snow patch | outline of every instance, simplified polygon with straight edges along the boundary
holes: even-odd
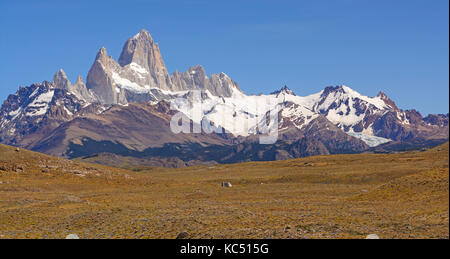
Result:
[[[33,102],[34,103],[48,103],[52,101],[54,94],[54,90],[50,90],[50,91],[43,93],[36,98]]]
[[[8,114],[9,116],[13,116],[14,118],[12,119],[13,121],[16,116],[17,118],[17,115],[21,113],[22,109],[22,107],[19,107],[17,110],[9,112]]]
[[[40,87],[36,88],[33,92],[28,98],[32,98],[33,97],[38,93],[39,89],[39,88]]]
[[[27,111],[26,116],[40,116],[46,114],[46,113],[48,109],[48,104],[52,101],[54,94],[54,90],[50,90],[50,91],[43,93],[37,97],[34,101],[27,106]]]
[[[119,87],[133,92],[140,93],[148,93],[150,89],[150,86],[144,85],[146,86],[141,86],[136,83],[130,81],[130,80],[120,77],[120,75],[114,72],[112,72],[112,78],[115,84]]]
[[[288,118],[292,123],[293,121],[294,126],[298,128],[298,129],[302,129],[319,116],[317,113],[313,112],[305,107],[298,105],[292,105],[283,109],[282,110],[281,114],[283,118],[282,119]]]
[[[138,73],[145,74],[149,73],[148,72],[145,68],[142,67],[138,64],[133,62],[129,64],[129,67],[134,71]]]

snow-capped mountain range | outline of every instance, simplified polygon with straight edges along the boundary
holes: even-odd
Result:
[[[279,111],[279,140],[288,143],[290,151],[276,150],[276,154],[287,153],[279,158],[294,158],[298,154],[308,155],[326,153],[359,152],[384,143],[408,141],[415,139],[448,139],[448,115],[430,115],[424,119],[416,110],[401,110],[382,91],[375,97],[365,96],[347,86],[328,87],[317,93],[304,97],[295,95],[287,86],[268,95],[247,95],[241,91],[239,85],[224,73],[208,76],[201,65],[191,67],[187,72],[168,74],[158,46],[147,31],[143,30],[126,41],[118,61],[107,55],[106,49],[102,47],[98,53],[84,83],[81,75],[73,85],[62,69],[57,72],[52,81],[20,88],[16,94],[9,96],[0,109],[0,142],[63,156],[70,156],[71,147],[82,144],[86,138],[95,142],[106,141],[122,145],[128,150],[139,152],[171,143],[200,143],[204,146],[213,145],[222,145],[234,147],[237,143],[252,142],[268,111]],[[169,132],[170,117],[179,110],[196,125],[206,121],[216,129],[222,127],[222,131],[207,137],[205,133],[177,136]],[[256,104],[269,97],[277,101],[261,110]],[[193,116],[189,110],[193,102],[201,105],[200,116]],[[200,92],[200,97],[189,102],[178,102],[177,100],[193,97],[195,91]],[[298,149],[312,149],[304,145],[325,146],[310,153]],[[122,131],[123,125],[135,125],[126,131]],[[132,111],[138,113],[129,116]]]

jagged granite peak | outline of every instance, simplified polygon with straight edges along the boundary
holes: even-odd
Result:
[[[141,30],[137,35],[127,40],[120,56],[118,62],[121,67],[129,66],[138,68],[134,69],[143,73],[140,74],[146,74],[147,71],[149,74],[144,76],[148,79],[144,82],[151,87],[157,87],[166,90],[172,90],[171,85],[171,80],[161,55],[158,44],[154,42],[149,32],[145,30]]]
[[[144,67],[149,68],[149,63],[155,63],[152,61],[148,62],[152,55],[157,55],[160,59],[155,62],[162,61],[161,55],[159,51],[158,45],[154,42],[149,32],[143,29],[137,34],[131,38],[127,40],[123,48],[120,56],[118,62],[121,66],[125,66],[133,62],[134,62]],[[162,65],[165,66],[163,62]],[[154,51],[154,53],[150,52]],[[150,56],[147,55],[150,54]]]
[[[192,66],[185,73],[174,72],[170,77],[168,73],[160,52],[158,44],[154,42],[149,32],[145,30],[141,30],[138,34],[127,40],[124,46],[118,62],[120,66],[125,68],[130,67],[133,71],[138,73],[138,78],[131,78],[131,81],[141,85],[147,86],[151,88],[154,87],[164,90],[177,91],[181,91],[198,89],[203,90],[209,90],[212,94],[220,96],[231,96],[234,88],[240,91],[239,86],[224,73],[214,74],[209,78],[201,65]],[[132,75],[124,75],[125,79],[129,79]],[[139,80],[144,78],[147,80]]]
[[[223,72],[222,72],[218,74],[212,74],[210,78],[211,85],[210,86],[210,92],[218,96],[225,96],[227,97],[232,96],[235,91],[240,92],[238,93],[242,94],[242,92],[237,82],[233,81],[228,75]]]
[[[130,102],[137,102],[160,101],[162,96],[167,96],[167,93],[171,93],[190,90],[208,90],[212,95],[230,97],[236,91],[240,92],[239,85],[224,73],[214,74],[208,77],[203,67],[199,65],[191,67],[187,71],[182,73],[176,72],[169,76],[161,55],[158,44],[154,42],[149,32],[145,30],[143,30],[126,41],[121,54],[117,63],[112,57],[108,57],[106,49],[102,47],[97,54],[94,62],[88,74],[86,83],[87,89],[93,92],[96,97],[101,103],[108,104],[126,104]]]
[[[76,82],[72,85],[66,74],[63,69],[59,69],[61,70],[57,71],[53,78],[52,84],[54,88],[63,89],[73,94],[78,98],[84,101],[89,102],[93,102],[97,101],[93,94],[88,90],[81,76],[82,75],[79,75]]]
[[[190,66],[188,70],[188,73],[196,77],[203,77],[203,78],[207,77],[206,73],[204,69],[201,65],[196,65],[194,66]]]
[[[97,102],[97,100],[94,95],[94,94],[90,92],[87,88],[86,84],[84,83],[83,78],[79,75],[76,82],[69,88],[69,91],[77,96],[78,98],[87,102]]]
[[[171,74],[172,81],[174,85],[176,90],[201,90],[208,91],[215,96],[219,96],[228,97],[232,96],[234,91],[241,92],[239,85],[235,82],[227,75],[225,73],[213,74],[208,77],[204,69],[200,64],[195,66],[191,66],[186,72],[181,73],[177,71]]]
[[[75,84],[79,84],[83,83],[84,85],[84,83],[83,79],[81,75],[78,75],[77,80]]]
[[[96,56],[95,60],[99,60],[104,63],[107,62],[108,57],[106,48],[102,46],[99,50]]]
[[[177,90],[184,90],[188,89],[197,90],[204,90],[209,83],[209,78],[208,78],[204,69],[201,65],[195,65],[197,66],[192,66],[186,71],[183,73],[175,72],[171,75],[173,83],[177,86]]]
[[[142,31],[135,36],[127,40],[119,59],[119,63],[107,55],[106,49],[101,48],[97,55],[93,65],[89,71],[86,84],[88,89],[92,91],[101,103],[110,104],[126,104],[130,102],[140,102],[155,101],[155,96],[151,93],[151,89],[174,90],[171,81],[161,57],[158,46],[151,38],[150,34],[146,31]]]
[[[113,79],[115,71],[120,70],[120,66],[112,57],[108,57],[106,49],[103,46],[98,52],[96,56],[95,60],[91,68],[88,73],[86,84],[88,90],[92,91],[98,101],[104,104],[122,104],[127,103],[124,97],[123,91],[118,90]]]
[[[71,83],[68,78],[66,74],[63,69],[60,69],[60,70],[56,72],[53,78],[53,82],[52,80],[53,85],[57,88],[69,90],[70,86],[71,88]]]

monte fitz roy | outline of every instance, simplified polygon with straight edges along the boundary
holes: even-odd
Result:
[[[434,146],[448,141],[449,130],[448,126],[449,114],[431,114],[425,117],[415,110],[402,110],[381,91],[376,97],[368,97],[346,86],[330,86],[319,92],[305,97],[299,96],[286,87],[267,95],[245,95],[235,81],[223,73],[208,76],[201,65],[189,67],[188,71],[169,74],[166,68],[158,46],[147,31],[143,30],[126,41],[118,61],[109,56],[105,47],[99,50],[85,80],[80,75],[75,83],[71,83],[62,69],[57,72],[52,80],[23,87],[4,101],[0,111],[0,143],[24,148],[53,155],[71,158],[86,157],[95,158],[97,162],[106,164],[127,159],[139,164],[169,166],[176,167],[204,163],[232,163],[236,162],[280,160],[308,156],[372,151],[385,152]],[[189,122],[191,127],[206,123],[216,130],[211,133],[173,133],[170,128],[171,118],[180,111]],[[278,139],[274,145],[261,145],[257,138],[268,114],[275,111],[278,116]],[[258,109],[252,105],[267,97],[278,100],[264,110]],[[189,109],[193,103],[201,104],[200,116],[193,116]],[[181,98],[189,102],[178,102]]]

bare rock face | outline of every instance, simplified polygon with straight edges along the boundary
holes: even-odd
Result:
[[[78,76],[76,83],[72,85],[69,89],[69,93],[70,92],[74,94],[80,99],[84,100],[88,102],[95,102],[97,101],[93,94],[87,89],[86,85],[83,81],[82,77],[80,76]]]
[[[61,69],[54,75],[52,83],[58,88],[67,90],[71,87],[71,83],[67,77],[66,73]]]
[[[107,56],[106,49],[102,48],[97,55],[93,65],[90,70],[87,79],[87,89],[92,90],[99,101],[105,104],[126,104],[130,102],[137,102],[160,101],[167,91],[172,92],[191,90],[209,90],[212,95],[230,97],[236,89],[239,91],[239,86],[224,73],[214,74],[209,78],[206,74],[205,70],[200,65],[189,68],[189,70],[183,73],[175,72],[171,75],[169,75],[161,55],[158,44],[155,42],[147,31],[143,30],[135,36],[127,40],[120,56],[118,62]]]
[[[92,91],[100,102],[106,104],[125,104],[127,103],[124,97],[124,92],[118,89],[113,79],[114,71],[119,70],[119,65],[112,57],[108,57],[106,49],[102,47],[97,54],[94,63],[89,72],[87,78],[87,88]]]
[[[229,76],[222,72],[223,73],[217,74],[215,74],[211,75],[210,81],[210,85],[205,89],[207,89],[214,95],[221,96],[225,96],[227,97],[232,96],[234,90],[236,90],[240,92],[240,89],[237,83],[232,80]]]
[[[174,72],[171,76],[173,82],[176,87],[176,90],[181,90],[190,89],[197,90],[204,89],[205,85],[207,85],[209,80],[203,67],[199,65],[195,66],[192,66],[186,71],[182,73],[178,72],[179,71]]]
[[[124,46],[121,54],[119,58],[119,63],[121,67],[130,66],[131,69],[142,75],[142,83],[151,87],[156,87],[165,90],[172,90],[172,83],[166,68],[160,52],[158,44],[154,42],[148,31],[143,30],[132,38],[128,39]]]
[[[81,77],[82,76],[78,76],[76,83],[72,85],[70,81],[62,68],[54,75],[52,83],[55,88],[57,88],[65,90],[75,95],[78,99],[83,100],[87,102],[95,102],[97,101],[93,94],[89,91],[88,90]]]
[[[229,76],[224,73],[216,74],[212,74],[209,78],[206,74],[205,69],[200,65],[190,67],[187,71],[183,73],[175,72],[171,75],[172,81],[174,85],[174,90],[182,91],[183,90],[203,90],[208,91],[212,94],[216,96],[221,96],[228,97],[232,96],[234,89],[240,91],[238,84],[232,80]]]

